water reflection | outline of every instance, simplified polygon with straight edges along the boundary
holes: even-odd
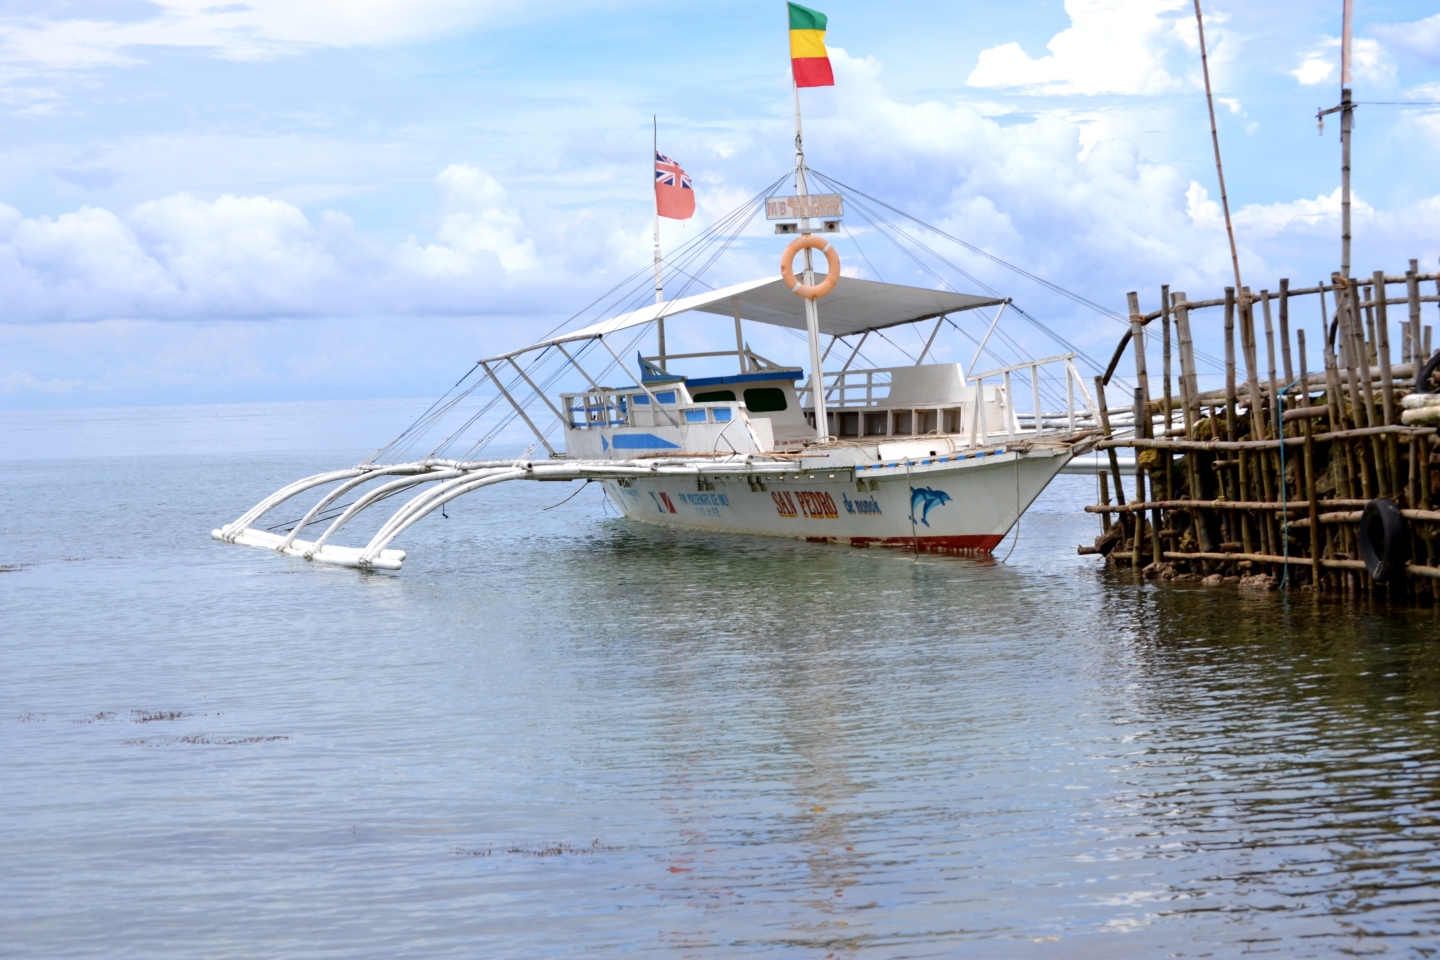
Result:
[[[415,527],[403,576],[369,576],[215,544],[203,536],[224,512],[309,463],[214,458],[115,462],[101,480],[52,462],[6,468],[17,501],[3,561],[37,564],[1,578],[0,698],[12,716],[0,756],[0,837],[8,854],[0,921],[18,952],[52,957],[120,953],[150,956],[335,955],[1028,956],[1231,956],[1264,948],[1284,956],[1425,949],[1439,934],[1440,636],[1433,613],[1246,597],[1232,589],[1165,589],[1108,576],[1072,551],[1095,534],[1075,508],[1091,491],[1063,483],[1032,511],[1009,564],[680,533],[607,518],[593,489],[558,509],[549,485],[505,487]],[[137,707],[184,714],[158,736],[123,718]],[[89,561],[65,563],[82,531]],[[109,710],[122,720],[79,723]]]

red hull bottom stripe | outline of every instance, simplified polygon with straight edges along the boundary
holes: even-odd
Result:
[[[849,544],[856,547],[868,547],[873,546],[912,550],[918,549],[923,552],[963,554],[968,555],[989,555],[1002,539],[1004,535],[958,535],[954,536],[885,537],[854,537],[848,539]],[[806,538],[823,540],[829,538]]]
[[[792,58],[792,65],[793,76],[797,87],[834,86],[834,79],[831,64],[828,57],[810,58]]]

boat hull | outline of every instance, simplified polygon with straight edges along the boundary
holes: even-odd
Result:
[[[994,453],[845,468],[818,467],[759,482],[740,477],[718,476],[697,481],[674,477],[605,481],[606,492],[621,513],[630,519],[684,529],[973,555],[989,554],[1070,457],[1065,454]]]

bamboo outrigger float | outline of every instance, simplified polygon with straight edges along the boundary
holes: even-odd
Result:
[[[1440,302],[1440,273],[1421,273],[1414,259],[1406,273],[1347,280],[1339,273],[1313,287],[1293,289],[1282,279],[1277,292],[1227,288],[1223,297],[1195,302],[1162,286],[1160,309],[1142,314],[1137,293],[1130,293],[1131,330],[1123,337],[1105,375],[1096,378],[1103,435],[1096,446],[1112,458],[1122,448],[1137,451],[1136,466],[1129,482],[1116,465],[1100,477],[1100,502],[1086,509],[1102,517],[1103,532],[1094,545],[1080,549],[1164,579],[1247,575],[1253,585],[1429,597],[1435,596],[1440,511],[1432,510],[1440,496],[1440,398],[1435,377],[1440,355],[1431,353],[1431,327],[1422,323],[1422,304]],[[1191,329],[1196,313],[1223,308],[1224,389],[1200,392]],[[1109,425],[1103,389],[1128,349],[1133,354],[1136,380],[1133,426],[1123,431]],[[1294,318],[1300,298],[1321,316],[1320,369],[1311,369],[1314,346]],[[1152,391],[1144,344],[1159,330],[1162,361],[1159,396]],[[1266,365],[1260,368],[1259,340],[1263,333]],[[1172,358],[1178,351],[1179,378],[1172,377]],[[1422,292],[1435,282],[1436,294]]]

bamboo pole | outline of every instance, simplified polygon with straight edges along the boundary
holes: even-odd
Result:
[[[1181,372],[1179,382],[1183,412],[1184,435],[1187,440],[1194,440],[1194,423],[1199,411],[1192,409],[1195,393],[1193,344],[1191,340],[1185,292],[1173,293],[1177,339],[1179,346]],[[1193,452],[1185,452],[1187,488],[1191,499],[1199,499],[1202,495],[1197,474],[1197,455]],[[1198,516],[1191,514],[1193,538],[1198,546],[1201,542],[1201,521]]]
[[[1296,512],[1306,509],[1302,502],[1256,501],[1201,500],[1181,500],[1133,501],[1123,506],[1103,506],[1087,505],[1084,509],[1086,513],[1100,514],[1104,513],[1117,514],[1144,512],[1157,509],[1176,510],[1240,510],[1259,513]],[[1325,501],[1327,505],[1364,506],[1364,501],[1337,501]]]
[[[1269,395],[1263,418],[1266,429],[1266,438],[1284,436],[1283,411],[1283,400],[1277,380],[1276,365],[1276,346],[1270,306],[1271,295],[1268,290],[1261,290],[1261,300],[1267,355],[1267,371]],[[1277,451],[1268,455],[1268,465],[1274,472],[1274,479],[1266,496],[1272,495],[1275,489],[1287,492],[1285,472],[1283,468],[1284,460]],[[1272,545],[1281,537],[1287,536],[1283,524],[1278,525],[1270,519],[1267,523]]]
[[[1236,443],[1237,435],[1236,358],[1235,348],[1236,288],[1227,287],[1224,322],[1225,360],[1225,400],[1226,440]],[[1240,458],[1235,479],[1231,480],[1228,472],[1223,475],[1228,491],[1228,500],[1248,500],[1246,491],[1245,460]],[[1240,539],[1247,553],[1252,550],[1249,521],[1242,513],[1238,516],[1232,515],[1232,536],[1237,525],[1240,531]]]
[[[1331,338],[1324,333],[1330,324],[1324,308],[1323,291],[1321,295],[1322,319],[1322,339],[1324,370],[1326,378],[1326,398],[1330,411],[1329,421],[1332,429],[1343,429],[1346,424],[1340,412],[1345,408],[1341,396],[1338,360],[1333,349]],[[1331,469],[1335,476],[1336,489],[1345,497],[1353,496],[1352,474],[1348,448],[1342,445],[1332,450]]]
[[[1162,363],[1164,420],[1165,426],[1164,437],[1172,437],[1173,429],[1172,359],[1171,352],[1171,312],[1168,285],[1161,285],[1162,319]],[[1174,498],[1174,459],[1167,454],[1164,460],[1164,469],[1162,473],[1164,484],[1164,496],[1168,499]],[[1168,547],[1174,549],[1174,536],[1166,538]]]
[[[1136,384],[1134,392],[1133,432],[1136,438],[1148,438],[1150,419],[1148,412],[1149,389],[1143,321],[1138,302],[1138,291],[1127,292],[1127,305],[1130,317],[1132,347],[1134,352]],[[1136,514],[1132,553],[1132,564],[1138,572],[1142,567],[1143,540],[1145,533],[1145,518],[1143,514]],[[1134,492],[1137,500],[1145,500],[1146,477],[1144,469],[1137,456]],[[1159,551],[1152,550],[1153,555],[1158,559]],[[1157,529],[1152,523],[1152,537]]]
[[[1245,451],[1277,449],[1282,444],[1288,447],[1303,446],[1303,440],[1299,436],[1258,441],[1195,441],[1155,439],[1131,439],[1101,440],[1096,443],[1096,449],[1105,449],[1135,447],[1141,449],[1216,451]],[[1435,428],[1430,426],[1383,425],[1372,427],[1331,431],[1314,436],[1317,442],[1332,442],[1338,440],[1368,439],[1389,434],[1400,436],[1433,436]]]
[[[1405,360],[1416,363],[1423,362],[1421,351],[1421,305],[1418,272],[1418,260],[1411,259],[1406,275],[1407,300],[1409,311],[1409,351]]]
[[[1278,316],[1282,350],[1284,379],[1287,384],[1294,381],[1294,375],[1292,371],[1292,363],[1289,327],[1289,298],[1290,294],[1288,278],[1282,278],[1279,282],[1279,303]]]
[[[1309,548],[1312,572],[1312,589],[1318,591],[1322,585],[1321,549],[1318,529],[1315,525],[1318,508],[1314,468],[1314,448],[1313,429],[1310,419],[1305,419],[1302,423],[1304,443],[1303,463],[1308,516],[1311,524]],[[1305,333],[1303,328],[1297,331],[1300,372],[1305,405],[1309,406]]]
[[[1254,319],[1254,299],[1249,288],[1241,288],[1239,313],[1242,353],[1246,369],[1246,380],[1249,393],[1248,413],[1251,424],[1251,438],[1266,439],[1266,426],[1258,378],[1258,363],[1257,340]],[[1253,458],[1244,452],[1240,452],[1242,484],[1248,479],[1247,498],[1270,500],[1273,496],[1268,460],[1264,454]],[[1259,522],[1256,532],[1259,536],[1261,552],[1275,553],[1269,522]]]
[[[1098,471],[1097,475],[1101,506],[1108,508],[1110,504],[1108,476],[1104,471]],[[1102,517],[1102,531],[1106,536],[1110,533],[1112,526],[1109,513],[1107,511]]]
[[[1377,296],[1376,311],[1376,346],[1380,377],[1383,408],[1383,422],[1388,425],[1397,421],[1391,366],[1390,346],[1388,334],[1388,312],[1384,297],[1385,280],[1383,271],[1375,271],[1374,283]],[[1388,488],[1393,496],[1405,489],[1401,479],[1398,446],[1392,434],[1385,438],[1386,469],[1389,474]]]
[[[1134,431],[1137,439],[1143,438],[1148,424],[1145,415],[1145,395],[1143,387],[1137,386],[1134,390],[1133,408],[1134,412]],[[1136,512],[1135,517],[1135,530],[1132,551],[1132,565],[1136,571],[1142,570],[1142,548],[1145,532],[1145,517],[1143,512]],[[1134,499],[1142,502],[1145,498],[1145,470],[1136,457]],[[1136,337],[1137,350],[1140,342]]]
[[[1097,408],[1103,437],[1113,438],[1108,411],[1108,406],[1102,377],[1096,375],[1095,379]],[[1126,502],[1117,453],[1112,449],[1108,451],[1110,469],[1115,486],[1116,504],[1123,506]],[[1121,522],[1121,538],[1125,537],[1127,529],[1126,524]]]
[[[1352,283],[1347,289],[1347,299],[1352,332],[1357,341],[1357,369],[1365,411],[1365,427],[1375,426],[1375,403],[1372,385],[1369,345],[1364,341],[1364,332],[1359,320],[1358,304],[1356,300],[1357,286]],[[1376,489],[1381,497],[1390,493],[1386,475],[1383,440],[1373,434],[1369,445],[1372,458]]]

